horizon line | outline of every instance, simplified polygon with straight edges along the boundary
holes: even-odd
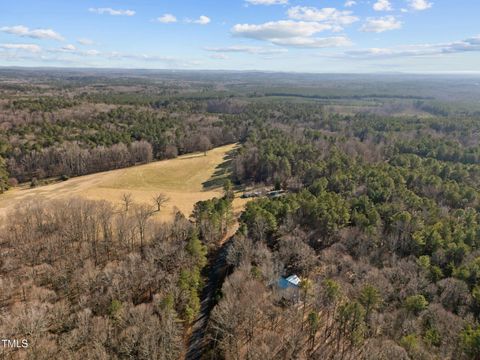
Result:
[[[480,75],[480,70],[446,71],[432,71],[428,72],[420,71],[400,71],[362,72],[305,72],[282,70],[243,69],[245,70],[235,69],[192,69],[178,68],[174,69],[164,68],[140,68],[117,67],[63,66],[26,66],[20,65],[12,66],[0,65],[0,70],[34,70],[38,69],[47,70],[71,70],[120,71],[146,71],[177,72],[198,72],[249,73],[280,74],[305,75]]]

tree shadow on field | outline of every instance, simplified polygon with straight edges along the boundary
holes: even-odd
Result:
[[[210,190],[221,187],[223,186],[226,179],[228,179],[231,173],[231,165],[237,149],[233,149],[226,153],[224,157],[222,162],[216,167],[214,173],[210,179],[202,183],[203,189],[206,190]]]

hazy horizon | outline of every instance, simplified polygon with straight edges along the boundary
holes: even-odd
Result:
[[[73,66],[69,67],[55,66],[16,66],[0,65],[0,70],[50,70],[67,71],[71,70],[84,71],[116,71],[133,72],[137,71],[156,72],[180,72],[231,73],[254,73],[277,74],[308,75],[352,75],[416,75],[441,75],[476,75],[480,76],[480,70],[476,71],[433,71],[429,72],[425,71],[421,72],[407,71],[397,71],[343,72],[325,72],[305,71],[283,70],[247,69],[204,69],[200,68],[196,69],[168,68],[152,68],[130,67],[93,67]]]

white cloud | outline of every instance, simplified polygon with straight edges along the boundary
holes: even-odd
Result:
[[[388,0],[379,0],[374,3],[373,8],[376,11],[392,11],[393,9],[391,2]]]
[[[307,37],[319,32],[332,29],[332,26],[328,24],[322,24],[315,22],[309,22],[286,20],[282,20],[280,21],[275,21],[264,23],[259,25],[253,24],[238,24],[233,27],[232,31],[234,35],[260,40],[284,39],[294,37]]]
[[[64,46],[63,45],[62,50],[69,51],[75,51],[76,49],[76,48],[73,44],[69,44]]]
[[[359,20],[358,17],[352,15],[352,11],[346,11],[338,10],[334,8],[324,8],[320,9],[313,7],[306,7],[296,6],[291,8],[287,11],[287,15],[292,19],[297,20],[317,22],[323,22],[329,24],[333,26],[332,30],[341,30],[342,26],[349,25]]]
[[[256,5],[277,5],[288,4],[288,0],[247,0],[245,1],[249,4]]]
[[[393,16],[384,16],[386,17],[374,18],[367,18],[366,22],[360,29],[361,31],[366,32],[372,32],[379,33],[392,30],[400,29],[402,26],[402,22],[398,20]]]
[[[416,56],[421,56],[437,54],[439,53],[435,50],[431,50],[428,46],[423,47],[421,46],[404,46],[406,47],[390,48],[371,48],[359,50],[350,51],[345,54],[348,56],[354,58],[391,58],[395,57]]]
[[[102,52],[95,50],[83,50],[77,49],[73,44],[70,44],[63,46],[60,48],[54,48],[46,49],[44,53],[48,53],[57,54],[67,55],[66,54],[73,56],[87,57],[96,56],[100,56]]]
[[[88,11],[94,13],[99,14],[101,15],[106,14],[114,16],[133,16],[137,13],[136,12],[132,10],[124,10],[108,8],[89,8]]]
[[[210,58],[220,60],[226,60],[230,58],[227,55],[219,53],[220,54],[212,54],[210,57]]]
[[[93,50],[88,50],[83,52],[84,55],[91,56],[97,56],[101,54],[98,50],[91,49]]]
[[[58,48],[43,49],[39,46],[34,44],[0,44],[0,60],[9,61],[13,62],[22,60],[46,63],[72,65],[87,67],[106,67],[119,66],[129,68],[149,68],[156,69],[166,67],[173,68],[187,68],[198,67],[200,63],[192,59],[178,58],[155,55],[132,53],[106,52],[95,50],[70,50],[68,45]]]
[[[60,41],[63,41],[64,39],[60,34],[51,29],[29,29],[28,27],[21,25],[9,27],[4,27],[0,28],[0,31],[11,34],[23,37],[27,37],[39,39],[48,39]]]
[[[33,53],[37,53],[41,52],[41,47],[35,44],[0,44],[0,48],[1,48],[9,50],[21,50]]]
[[[312,35],[327,30],[331,30],[335,28],[330,24],[315,22],[310,22],[287,20],[281,20],[283,21],[269,22],[257,25],[253,24],[237,24],[232,29],[233,35],[253,39],[267,41],[275,45],[302,47],[311,47],[315,48],[324,47],[333,47],[350,45],[350,41],[344,37],[337,37],[317,38]]]
[[[417,11],[421,11],[426,10],[432,7],[433,5],[433,3],[426,0],[409,0],[409,4],[410,8]]]
[[[463,40],[446,43],[428,44],[406,45],[389,48],[370,48],[366,49],[349,51],[345,53],[346,56],[354,58],[363,58],[367,59],[372,58],[383,58],[406,57],[420,57],[436,55],[471,52],[480,52],[480,35]]]
[[[85,38],[81,38],[77,40],[78,43],[82,45],[93,45],[94,43],[94,41],[90,39]]]
[[[157,67],[160,62],[164,66],[166,65],[172,68],[198,66],[200,63],[194,60],[185,60],[184,58],[178,59],[180,58],[162,56],[145,54],[133,54],[113,52],[115,53],[111,53],[101,54],[102,56],[111,60],[126,61],[131,64],[132,60],[139,61],[146,64],[153,64],[149,66]]]
[[[345,2],[344,6],[347,7],[352,7],[356,5],[358,3],[354,0],[349,0]]]
[[[474,52],[480,51],[480,35],[477,35],[477,36],[460,41],[454,42],[443,46],[442,48],[442,52],[445,53],[468,52]]]
[[[264,55],[269,55],[283,53],[288,52],[288,50],[283,48],[271,47],[243,46],[245,45],[233,45],[235,46],[223,47],[219,47],[215,48],[209,47],[205,48],[206,51],[221,53],[244,53]]]
[[[351,40],[346,37],[342,36],[337,36],[335,37],[326,37],[322,38],[312,37],[300,37],[284,39],[278,43],[279,45],[299,47],[318,48],[325,48],[340,47],[351,46],[352,44]]]
[[[173,15],[168,13],[163,15],[162,16],[157,18],[156,21],[167,24],[170,23],[175,23],[177,22],[177,18]]]
[[[193,23],[201,25],[206,25],[210,23],[211,21],[212,20],[208,17],[209,16],[201,15],[198,19],[193,21]]]

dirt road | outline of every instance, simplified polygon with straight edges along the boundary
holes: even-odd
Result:
[[[201,307],[200,312],[193,326],[186,356],[186,360],[200,360],[208,345],[208,339],[206,339],[206,333],[209,318],[215,304],[215,296],[220,290],[227,273],[228,267],[226,261],[227,249],[232,240],[232,236],[230,236],[219,249],[212,253],[209,259],[209,264],[204,271],[207,281],[201,295]]]

